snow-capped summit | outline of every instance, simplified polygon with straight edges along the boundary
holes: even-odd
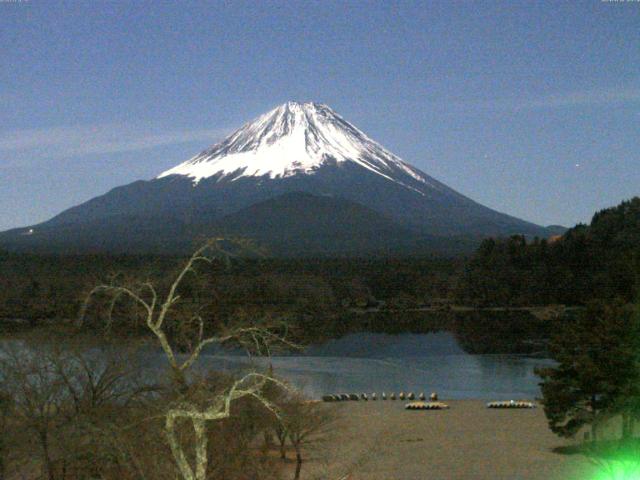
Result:
[[[158,178],[177,175],[191,177],[196,184],[203,179],[216,176],[218,180],[235,180],[242,177],[255,177],[284,178],[300,174],[313,174],[324,165],[332,165],[350,162],[397,183],[407,186],[402,177],[407,175],[418,181],[437,188],[434,182],[371,139],[360,130],[345,120],[327,105],[315,103],[287,102],[246,124],[232,134],[223,141],[185,162],[160,174]]]
[[[148,181],[141,180],[117,188],[61,213],[48,221],[30,228],[0,233],[0,244],[18,249],[39,249],[47,251],[187,252],[203,237],[226,235],[248,237],[280,255],[360,255],[372,252],[402,254],[430,251],[450,252],[473,246],[481,236],[521,234],[547,236],[546,229],[488,208],[475,202],[403,161],[323,104],[288,102],[248,123],[208,150]],[[443,239],[455,235],[455,240]]]

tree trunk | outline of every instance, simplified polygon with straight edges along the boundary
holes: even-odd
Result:
[[[4,480],[5,478],[5,473],[6,469],[5,460],[6,453],[5,442],[3,435],[5,434],[4,430],[0,435],[0,480]]]
[[[623,413],[622,416],[622,439],[626,440],[631,438],[632,436],[633,425],[632,420],[632,416],[627,413]]]
[[[300,476],[300,473],[303,461],[300,450],[296,448],[296,468],[295,473],[294,480],[299,480]]]
[[[265,430],[263,433],[264,442],[266,449],[271,449],[273,445],[273,439],[270,431]]]
[[[196,463],[195,476],[196,480],[205,480],[208,463],[208,453],[207,448],[208,444],[208,440],[205,421],[192,419],[192,422],[195,433],[195,440]]]
[[[183,371],[177,368],[173,367],[171,369],[171,377],[173,381],[174,385],[178,392],[183,394],[187,392],[189,388],[189,384]]]
[[[49,480],[54,480],[54,475],[52,462],[50,456],[48,441],[48,436],[47,432],[40,432],[40,439],[43,456],[43,478],[47,478]]]
[[[280,458],[283,460],[287,459],[286,458],[286,447],[285,449],[286,444],[284,440],[281,440],[280,443]]]
[[[591,399],[592,420],[591,427],[591,433],[592,441],[594,442],[598,440],[597,433],[598,411],[596,407],[596,396],[592,394]]]
[[[286,460],[286,444],[287,436],[286,431],[283,427],[279,427],[275,429],[276,438],[278,439],[280,455],[281,460]]]

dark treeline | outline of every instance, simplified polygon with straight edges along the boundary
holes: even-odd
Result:
[[[237,315],[267,316],[284,315],[297,318],[311,330],[321,330],[322,323],[350,315],[353,310],[372,308],[398,309],[417,308],[453,300],[457,280],[464,264],[462,260],[426,258],[396,259],[313,259],[237,258],[228,265],[215,264],[184,285],[183,302],[205,305],[210,318]],[[70,255],[34,255],[0,252],[0,317],[8,325],[14,325],[16,318],[31,326],[47,321],[63,321],[75,319],[85,297],[93,286],[102,283],[150,280],[162,287],[184,261],[183,257],[158,256]]]
[[[615,207],[600,211],[594,215],[590,225],[579,225],[569,230],[561,237],[527,242],[524,237],[516,236],[502,240],[488,239],[484,241],[465,269],[458,293],[459,299],[481,306],[498,305],[546,305],[550,304],[583,305],[594,299],[632,301],[640,290],[640,198],[636,197]]]
[[[540,352],[540,342],[549,335],[549,323],[526,312],[488,312],[450,311],[464,264],[464,259],[346,259],[288,260],[268,259],[237,259],[227,266],[219,264],[200,269],[197,276],[186,279],[181,292],[181,307],[172,314],[188,319],[198,309],[212,330],[231,320],[285,319],[292,326],[296,340],[304,343],[339,337],[352,332],[421,333],[446,329],[454,332],[464,349],[471,353]],[[45,323],[75,320],[91,287],[101,283],[129,283],[149,280],[164,290],[184,261],[183,257],[153,256],[49,256],[4,254],[0,263],[0,316],[5,330],[34,327]]]
[[[592,299],[632,301],[640,287],[640,199],[636,198],[616,207],[596,213],[590,225],[578,225],[555,239],[527,241],[521,236],[486,240],[471,258],[436,258],[432,257],[328,259],[236,258],[229,265],[215,264],[185,284],[182,301],[199,305],[211,323],[240,316],[255,318],[286,316],[311,341],[360,329],[383,331],[416,331],[416,320],[406,314],[409,310],[424,309],[446,311],[453,306],[492,307],[526,307],[559,304],[575,306],[585,305]],[[150,280],[161,288],[184,261],[184,257],[141,255],[35,255],[0,252],[0,318],[6,328],[22,323],[33,326],[45,321],[62,321],[75,319],[84,299],[92,286],[102,283]],[[459,331],[482,333],[484,321],[475,329],[460,323]],[[430,329],[433,324],[430,318],[425,324]]]
[[[69,320],[77,316],[83,299],[94,285],[119,277],[143,278],[148,277],[162,277],[175,268],[181,259],[168,257],[88,255],[81,256],[17,254],[0,251],[0,318],[7,320],[19,319],[27,321],[32,326],[47,320]]]

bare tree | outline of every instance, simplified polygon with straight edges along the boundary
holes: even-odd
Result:
[[[280,458],[285,461],[286,458],[286,442],[288,437],[288,433],[285,426],[284,422],[277,420],[274,425],[274,432],[278,441],[279,450]]]
[[[34,434],[40,453],[42,477],[50,480],[54,479],[52,444],[52,437],[63,420],[64,384],[55,375],[48,355],[43,349],[33,350],[22,347],[12,346],[4,349],[0,365],[0,369],[6,393],[13,398],[13,406],[15,414],[19,419],[26,430]]]
[[[320,403],[306,400],[298,395],[294,395],[282,408],[281,422],[282,428],[285,432],[296,454],[296,464],[294,480],[299,480],[303,461],[303,450],[307,447],[320,442],[325,439],[329,428],[335,421],[335,412],[330,408]]]
[[[183,359],[178,355],[167,334],[167,318],[180,300],[179,289],[186,276],[196,273],[196,265],[201,263],[210,264],[217,258],[228,262],[229,255],[222,247],[222,239],[209,241],[194,253],[179,272],[162,300],[152,283],[146,282],[133,287],[118,285],[99,285],[90,292],[84,304],[79,320],[81,325],[93,296],[101,294],[109,296],[109,312],[107,323],[112,321],[111,312],[120,298],[127,297],[142,309],[145,325],[157,340],[168,363],[179,393],[179,397],[169,402],[164,413],[164,431],[180,476],[184,480],[204,480],[207,474],[209,441],[208,426],[210,422],[223,420],[231,416],[231,405],[240,399],[249,397],[255,399],[276,416],[278,410],[262,392],[268,382],[288,388],[272,376],[254,372],[243,376],[222,392],[203,398],[190,390],[187,372],[195,364],[204,348],[209,345],[237,341],[250,351],[254,350],[261,354],[270,354],[270,347],[274,342],[289,343],[270,328],[263,326],[253,326],[234,328],[217,335],[206,336],[204,319],[197,313],[190,319],[196,326],[191,347]],[[190,442],[181,441],[179,430],[180,422],[187,422],[191,425],[193,436]]]
[[[14,434],[26,434],[25,443],[16,439],[12,443],[12,452],[32,464],[34,457],[38,457],[42,478],[65,478],[70,469],[77,470],[84,465],[98,465],[97,446],[94,426],[103,418],[106,410],[123,408],[141,391],[133,381],[134,367],[127,357],[119,354],[80,348],[72,342],[48,343],[40,337],[34,337],[26,341],[4,345],[0,357],[0,377],[2,381],[2,398],[11,399],[12,427]],[[35,442],[39,455],[35,456],[27,446],[32,438]]]

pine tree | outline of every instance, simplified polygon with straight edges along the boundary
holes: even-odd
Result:
[[[640,412],[640,318],[633,306],[614,303],[593,302],[574,318],[566,321],[554,335],[550,347],[551,357],[558,362],[557,366],[537,370],[542,380],[543,405],[551,430],[561,436],[572,437],[584,426],[591,426],[592,438],[598,439],[598,424],[613,416],[622,414],[624,421],[623,435],[629,435],[631,422]]]

